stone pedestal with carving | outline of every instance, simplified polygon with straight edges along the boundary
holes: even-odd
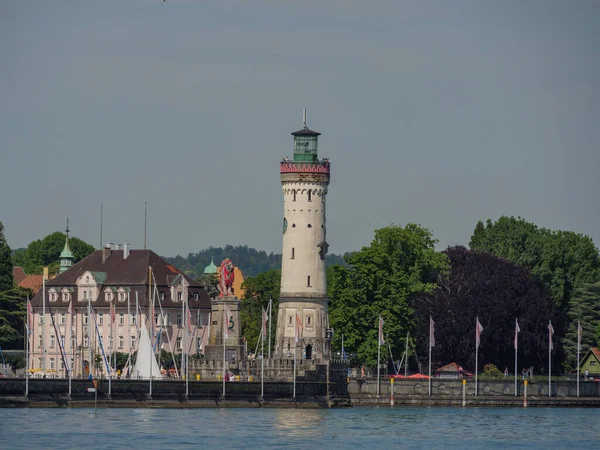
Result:
[[[205,359],[210,360],[219,361],[223,361],[223,345],[225,345],[225,359],[228,364],[233,364],[246,359],[245,348],[241,333],[240,312],[240,302],[236,296],[225,296],[223,297],[218,297],[212,300],[209,341],[204,350]],[[224,321],[227,329],[228,338],[224,339]]]

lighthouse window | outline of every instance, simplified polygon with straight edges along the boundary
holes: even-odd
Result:
[[[294,190],[292,191],[293,197],[293,202],[296,202],[296,190]]]
[[[311,278],[309,275],[307,278],[307,287],[311,287]]]
[[[307,225],[308,228],[312,228],[312,225],[310,224]]]
[[[291,259],[295,259],[295,248],[292,248],[292,250]]]
[[[290,324],[288,325],[292,325],[292,321],[293,319],[290,315],[289,319],[288,323]]]
[[[311,195],[312,197],[312,193],[309,189],[308,194],[308,202],[311,202],[312,200]]]

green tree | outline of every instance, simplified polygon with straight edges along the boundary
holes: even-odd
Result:
[[[260,337],[262,320],[262,309],[268,310],[269,299],[273,299],[273,312],[272,317],[273,323],[271,327],[271,345],[273,345],[276,329],[276,325],[278,306],[278,301],[280,293],[281,273],[279,270],[271,270],[248,278],[243,284],[244,295],[242,298],[240,313],[243,334],[248,343],[248,350],[253,352]],[[265,340],[265,354],[267,351],[269,340]]]
[[[31,290],[17,287],[15,288],[0,292],[0,346],[5,349],[10,348],[23,348],[24,328],[24,320],[26,316],[26,299],[27,295],[31,295]]]
[[[11,250],[6,241],[4,234],[4,227],[1,221],[0,223],[0,292],[12,289],[14,281],[12,273],[13,267],[11,256]]]
[[[44,266],[49,266],[50,273],[57,273],[59,265],[59,257],[65,245],[65,234],[57,231],[39,240],[32,241],[24,251],[22,250],[15,253],[12,258],[14,264],[22,266],[26,273],[31,274],[41,274]],[[68,242],[74,257],[74,263],[76,263],[94,251],[94,247],[76,237],[70,237]]]
[[[409,224],[404,227],[393,225],[375,231],[375,236],[370,246],[345,257],[349,267],[334,267],[328,270],[328,293],[330,300],[330,324],[335,330],[332,346],[339,349],[341,342],[341,333],[345,338],[345,347],[347,351],[356,353],[359,360],[372,364],[377,362],[378,320],[380,316],[385,320],[384,333],[394,356],[397,360],[403,350],[407,332],[413,328],[413,310],[408,302],[411,298],[419,294],[431,292],[437,287],[437,279],[440,274],[445,273],[448,267],[447,256],[434,250],[436,241],[433,237],[431,231],[415,224]]]
[[[566,357],[565,366],[568,370],[576,368],[577,343],[577,325],[579,320],[582,329],[581,348],[581,355],[585,354],[590,348],[598,345],[598,338],[597,333],[600,326],[600,281],[592,284],[586,284],[576,290],[571,303],[571,307],[568,313],[570,324],[564,340],[564,345]]]
[[[600,272],[600,257],[598,251],[590,237],[570,231],[554,231],[539,227],[520,218],[502,216],[495,222],[488,220],[485,226],[480,221],[476,226],[470,244],[470,249],[488,252],[528,268],[544,282],[556,304],[567,312],[574,292],[582,284],[593,282],[598,279]]]

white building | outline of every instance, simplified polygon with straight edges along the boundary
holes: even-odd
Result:
[[[140,326],[145,326],[150,330],[154,343],[160,335],[160,348],[177,353],[182,353],[183,342],[187,342],[190,354],[196,354],[207,343],[208,335],[206,331],[210,309],[210,299],[201,285],[195,282],[150,250],[129,250],[127,246],[109,245],[103,249],[94,252],[53,279],[45,282],[45,289],[41,289],[32,300],[31,329],[29,344],[30,368],[49,376],[67,376],[62,354],[76,377],[89,375],[89,361],[103,360],[100,341],[107,357],[114,352],[128,353],[137,351]],[[107,369],[103,361],[99,370],[94,363],[93,376],[107,376]],[[183,327],[184,315],[192,318],[187,337]],[[187,297],[190,313],[183,313],[183,302]],[[88,317],[88,309],[93,313]]]

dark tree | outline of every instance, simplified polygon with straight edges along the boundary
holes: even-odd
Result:
[[[549,293],[540,280],[523,267],[484,252],[476,252],[460,246],[446,249],[451,267],[449,276],[440,279],[440,287],[433,293],[415,299],[417,341],[422,355],[427,355],[429,338],[429,316],[434,319],[436,344],[432,352],[432,366],[436,367],[454,361],[464,366],[466,370],[475,370],[475,325],[477,316],[484,329],[479,350],[479,371],[485,364],[492,363],[501,369],[507,366],[512,373],[514,366],[514,349],[515,319],[519,320],[519,368],[534,366],[537,372],[547,372],[548,350],[548,320],[552,319],[554,330],[553,373],[559,370],[563,355],[560,339],[564,336],[565,320],[555,309]]]
[[[13,267],[11,256],[11,250],[6,241],[4,234],[4,228],[2,222],[0,222],[0,292],[11,289],[13,286],[13,282],[14,282],[12,273]]]

